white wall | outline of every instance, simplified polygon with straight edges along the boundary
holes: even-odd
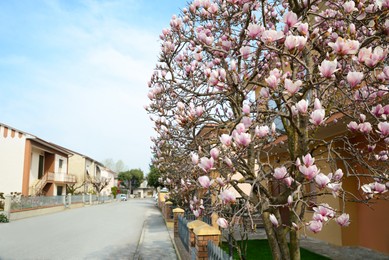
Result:
[[[67,173],[68,161],[67,157],[64,157],[57,154],[55,154],[55,164],[54,169],[55,167],[54,172],[57,173]],[[59,168],[59,162],[60,158],[63,162],[62,164],[62,168]]]
[[[43,155],[44,157],[44,152],[35,148],[32,148],[31,160],[30,175],[29,186],[34,185],[34,182],[38,179],[39,161],[39,155]]]
[[[22,190],[23,171],[24,163],[24,157],[26,138],[24,134],[20,137],[17,131],[12,139],[11,134],[11,129],[8,129],[8,134],[6,138],[4,136],[4,127],[0,125],[0,192],[5,192],[3,193],[8,194],[11,192],[21,192]]]

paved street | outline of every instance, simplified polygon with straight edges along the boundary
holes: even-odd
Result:
[[[148,199],[143,200],[138,199],[125,202],[117,202],[68,210],[58,213],[14,221],[7,224],[0,224],[0,259],[3,260],[13,259],[17,260],[32,259],[132,259],[136,251],[137,247],[142,231],[142,227],[145,219],[155,208],[152,200]]]

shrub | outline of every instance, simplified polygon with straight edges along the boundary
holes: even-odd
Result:
[[[8,223],[9,221],[8,217],[6,215],[2,214],[0,214],[0,223]]]

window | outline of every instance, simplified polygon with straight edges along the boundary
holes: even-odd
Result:
[[[62,169],[63,165],[63,160],[61,159],[59,159],[59,169]]]
[[[38,172],[38,179],[41,179],[43,177],[44,167],[44,157],[43,155],[39,155],[39,159]]]

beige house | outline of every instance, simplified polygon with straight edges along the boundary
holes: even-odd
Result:
[[[107,195],[111,194],[111,187],[116,186],[115,179],[115,175],[117,174],[108,168],[107,168],[101,163],[87,156],[74,152],[74,155],[69,158],[69,172],[77,176],[77,183],[70,186],[74,189],[74,193],[91,193],[96,192],[91,182],[101,182],[108,181],[108,185],[99,192],[103,195]]]
[[[4,192],[4,194],[8,194],[12,192],[20,193],[25,196],[32,195],[43,195],[50,196],[66,194],[66,185],[76,183],[76,176],[72,175],[68,173],[68,159],[72,154],[70,151],[58,145],[46,141],[35,136],[0,123],[0,192]]]

